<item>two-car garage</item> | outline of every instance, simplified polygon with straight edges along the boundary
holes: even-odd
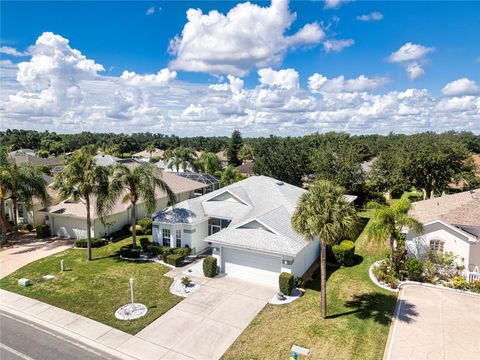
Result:
[[[247,280],[259,282],[275,286],[278,286],[278,278],[281,271],[281,257],[268,254],[264,254],[256,252],[228,247],[222,247],[221,251],[222,255],[222,260],[221,271],[230,276]]]

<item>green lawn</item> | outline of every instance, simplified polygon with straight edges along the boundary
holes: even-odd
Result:
[[[87,262],[87,252],[83,249],[72,249],[37,261],[25,266],[14,273],[0,280],[0,288],[21,294],[87,317],[131,334],[135,334],[183,299],[171,294],[168,289],[173,279],[163,276],[170,268],[154,263],[139,263],[123,261],[118,258],[118,253],[121,246],[131,242],[129,238],[117,243],[111,244],[101,248],[93,249],[94,261]],[[140,319],[132,321],[121,321],[116,319],[114,315],[116,309],[122,305],[128,303],[130,298],[129,277],[134,274],[136,301],[144,304],[149,308],[146,316]],[[17,280],[23,277],[31,279],[35,284],[25,288],[17,285]],[[49,281],[41,281],[41,276],[52,273],[56,278]],[[60,272],[60,259],[65,259],[65,264],[68,271]]]
[[[356,252],[359,256],[357,265],[347,268],[330,268],[327,287],[329,319],[320,319],[320,299],[318,274],[302,298],[290,304],[281,306],[267,305],[223,356],[223,360],[261,359],[280,360],[288,359],[292,344],[303,346],[312,350],[309,359],[360,359],[365,360],[382,358],[391,320],[396,302],[396,296],[373,285],[368,277],[368,268],[376,260],[385,256],[386,248],[384,244],[373,244],[368,241],[364,231],[359,237],[356,243]]]

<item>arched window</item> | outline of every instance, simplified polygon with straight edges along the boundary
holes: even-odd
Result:
[[[430,249],[436,251],[443,252],[444,250],[444,241],[440,240],[430,240]]]

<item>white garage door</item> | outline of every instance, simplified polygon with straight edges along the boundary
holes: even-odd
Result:
[[[61,237],[66,237],[74,239],[81,239],[87,237],[87,231],[86,220],[63,217],[53,217],[53,235]]]
[[[281,271],[281,258],[279,257],[256,253],[254,252],[223,247],[222,249],[223,265],[223,271],[227,274],[231,276],[269,284],[274,286],[278,286],[278,277]]]

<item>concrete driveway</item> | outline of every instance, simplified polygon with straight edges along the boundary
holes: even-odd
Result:
[[[199,290],[181,302],[135,336],[161,346],[170,351],[163,358],[171,360],[182,360],[186,359],[205,360],[219,359],[228,348],[262,309],[276,292],[276,288],[225,276],[207,280]]]
[[[389,360],[467,360],[480,359],[480,343],[479,339],[480,323],[480,296],[471,295],[448,290],[417,285],[405,285],[399,295],[394,321],[391,328],[384,359]]]
[[[65,250],[73,246],[74,240],[58,240],[52,239],[48,240],[31,238],[23,238],[15,244],[1,251],[0,252],[0,278],[2,278],[31,262]]]

